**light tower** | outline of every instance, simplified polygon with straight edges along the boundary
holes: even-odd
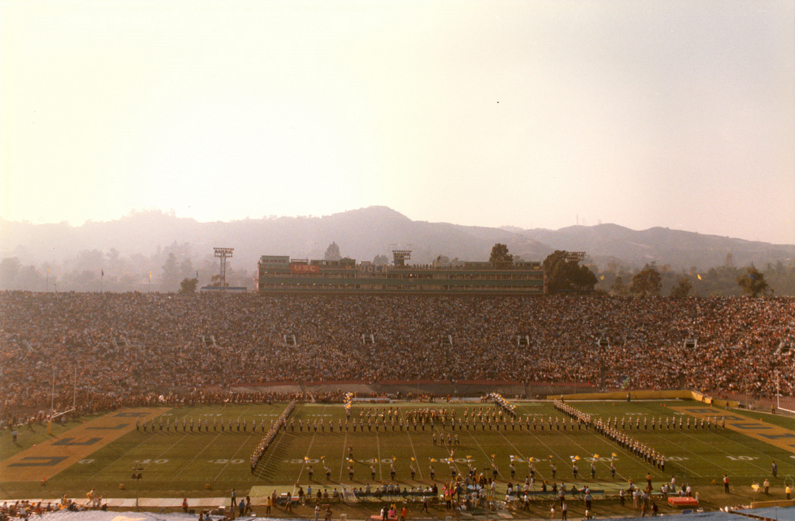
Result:
[[[400,248],[395,245],[389,245],[392,247],[393,261],[393,265],[402,267],[405,266],[405,261],[411,259],[411,255],[412,251],[411,248],[412,244],[408,244],[408,248]]]
[[[226,259],[232,257],[233,255],[234,248],[214,247],[214,256],[220,259],[220,281],[222,292],[226,287],[225,279],[226,265]]]

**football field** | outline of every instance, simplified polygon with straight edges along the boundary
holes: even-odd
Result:
[[[779,488],[795,474],[795,419],[741,410],[722,410],[691,401],[571,402],[572,406],[605,422],[608,418],[625,434],[666,456],[664,470],[596,431],[573,423],[550,402],[517,402],[514,421],[491,403],[354,403],[348,416],[342,404],[299,404],[252,472],[250,457],[272,424],[285,409],[286,404],[265,404],[129,409],[55,425],[49,435],[45,424],[21,429],[16,444],[7,432],[0,443],[0,493],[4,498],[42,496],[41,479],[46,477],[47,495],[80,497],[93,487],[107,496],[134,497],[137,489],[142,497],[207,497],[223,495],[232,488],[245,493],[251,490],[291,490],[295,484],[330,490],[394,482],[404,488],[424,486],[470,472],[496,478],[501,488],[510,483],[522,483],[533,474],[537,490],[543,481],[590,486],[608,493],[626,486],[629,480],[644,485],[649,474],[656,488],[673,476],[678,484],[689,483],[695,487],[720,484],[726,474],[734,487],[747,487],[768,478]],[[141,481],[132,479],[133,468],[141,468]],[[778,465],[778,479],[771,475],[772,461]]]

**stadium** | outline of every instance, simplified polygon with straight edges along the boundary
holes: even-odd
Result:
[[[424,294],[475,295],[537,295],[546,293],[544,270],[539,262],[466,262],[459,266],[435,264],[427,265],[409,265],[405,262],[411,259],[411,249],[393,250],[393,260],[391,264],[375,265],[369,262],[356,263],[355,259],[325,260],[291,259],[287,256],[262,256],[258,264],[257,291],[263,294],[335,293],[340,294],[402,294],[420,295]]]
[[[186,295],[147,293],[0,293],[3,429],[0,445],[0,494],[4,516],[55,510],[102,519],[106,511],[148,511],[151,516],[272,517],[362,519],[394,513],[394,518],[562,518],[585,518],[635,517],[700,510],[733,517],[722,510],[751,506],[789,506],[795,468],[795,420],[790,416],[795,368],[789,353],[795,326],[795,302],[789,298],[639,298],[546,294],[540,264],[504,268],[468,265],[459,270],[407,267],[383,270],[265,256],[260,261],[256,293],[217,292]],[[454,284],[456,280],[476,281],[475,287]]]

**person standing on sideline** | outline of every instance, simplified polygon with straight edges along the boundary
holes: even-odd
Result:
[[[729,492],[729,479],[727,475],[725,473],[723,478],[724,488],[724,492],[728,494]]]
[[[428,498],[427,496],[423,496],[422,503],[422,507],[420,511],[421,512],[425,512],[429,514],[430,514],[428,504]]]

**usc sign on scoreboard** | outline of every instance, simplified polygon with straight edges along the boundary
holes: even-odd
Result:
[[[291,274],[320,274],[320,267],[316,265],[300,264],[290,264],[290,270]]]

